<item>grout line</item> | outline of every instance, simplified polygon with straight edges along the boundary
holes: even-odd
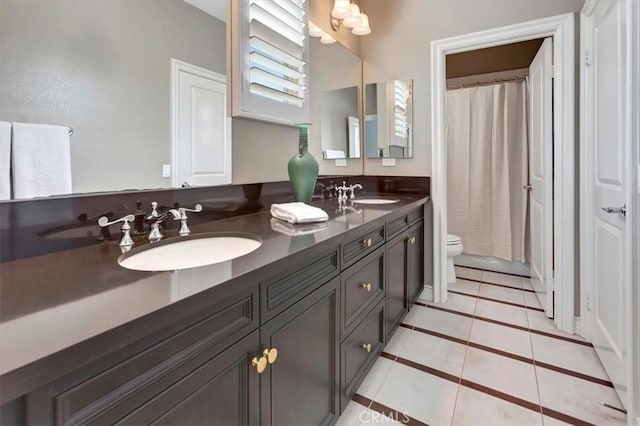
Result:
[[[489,318],[477,316],[434,305],[430,305],[419,302],[415,302],[415,304],[426,308],[438,310],[453,314],[475,319],[508,327],[536,334],[585,346],[593,347],[592,343],[586,341],[582,341],[551,333],[525,327]]]
[[[592,424],[557,411],[543,407],[543,406],[511,395],[463,378],[408,360],[398,356],[387,354],[388,356],[395,357],[397,362],[404,365],[458,384],[483,393],[502,400],[522,407],[574,425],[592,425]],[[455,405],[454,407],[454,416],[455,414]]]
[[[471,297],[475,297],[475,298],[494,302],[512,306],[521,308],[526,309],[536,310],[537,311],[544,312],[544,309],[534,307],[530,307],[525,304],[520,304],[513,302],[492,298],[486,297],[487,296],[474,295],[467,293],[457,291],[453,290],[448,290],[449,293]],[[522,291],[519,289],[515,289],[513,290]]]
[[[531,276],[528,276],[519,274],[503,272],[492,271],[484,269],[459,265],[453,265],[459,268],[460,268],[476,270],[486,272],[490,272],[494,273],[499,274],[514,276],[524,278],[531,278]]]
[[[535,290],[524,288],[524,284],[522,288],[520,288],[503,284],[494,283],[481,280],[466,278],[465,278],[461,276],[460,277],[456,277],[463,280],[475,282],[479,283],[484,284],[506,288],[510,289],[526,291],[526,292],[535,293]]]
[[[411,417],[404,413],[370,399],[356,393],[353,397],[352,400],[360,404],[365,406],[370,410],[378,412],[387,418],[409,426],[428,426],[428,424]]]

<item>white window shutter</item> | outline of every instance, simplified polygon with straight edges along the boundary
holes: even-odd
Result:
[[[307,85],[308,41],[306,23],[306,0],[239,0],[230,2],[232,7],[231,15],[232,25],[231,74],[233,91],[232,96],[232,115],[285,124],[292,124],[308,121],[308,94]]]

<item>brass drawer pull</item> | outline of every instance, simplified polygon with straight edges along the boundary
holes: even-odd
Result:
[[[368,344],[362,344],[362,348],[368,353],[372,352],[371,351],[372,346],[369,342]]]
[[[372,284],[370,283],[364,283],[366,284],[361,284],[362,288],[363,288],[367,291],[370,292],[372,287]]]
[[[255,357],[254,356],[251,362],[252,366],[254,366],[259,374],[263,373],[265,370],[267,366],[267,360],[268,359],[263,356],[259,358]]]
[[[368,239],[363,240],[363,245],[367,247],[371,247],[372,243],[372,241],[370,238]]]
[[[414,237],[410,237],[409,239],[408,237],[408,242],[411,244],[415,244],[416,238]]]
[[[265,349],[263,352],[264,357],[265,357],[269,364],[273,364],[276,360],[278,356],[278,351],[275,347],[270,349]]]

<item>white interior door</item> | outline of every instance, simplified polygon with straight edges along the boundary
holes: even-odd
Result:
[[[529,186],[523,189],[530,191],[529,208],[531,280],[532,285],[547,316],[552,318],[554,314],[553,281],[553,134],[552,111],[552,39],[547,37],[542,44],[529,69]]]
[[[187,64],[175,61],[173,82],[174,86],[174,128],[172,148],[173,156],[173,186],[202,186],[231,184],[231,127],[230,120],[227,116],[227,88],[225,76]]]
[[[586,151],[585,184],[586,210],[583,214],[586,230],[584,237],[589,239],[583,250],[583,273],[587,282],[587,324],[589,336],[623,403],[628,405],[627,393],[630,385],[631,370],[630,366],[631,288],[631,260],[630,221],[623,209],[629,202],[630,185],[629,170],[631,163],[630,102],[639,102],[629,98],[631,79],[629,67],[626,13],[628,1],[598,1],[583,21],[581,32],[586,41],[587,64],[583,64],[582,77],[584,81],[582,107],[585,111],[583,126],[583,146]]]

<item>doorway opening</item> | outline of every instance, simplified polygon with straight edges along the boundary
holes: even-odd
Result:
[[[551,121],[557,124],[552,131],[553,145],[548,149],[554,160],[554,172],[549,196],[555,201],[550,219],[553,230],[551,251],[543,249],[545,254],[549,254],[553,266],[550,286],[553,290],[554,322],[559,329],[571,333],[575,333],[574,235],[575,216],[574,207],[575,181],[574,172],[575,143],[574,138],[574,14],[567,14],[431,42],[432,135],[432,200],[434,231],[433,243],[434,247],[434,301],[444,303],[447,297],[447,246],[448,216],[447,113],[446,56],[450,55],[532,40],[549,38],[553,41],[552,58],[554,66],[553,98],[554,104]]]

